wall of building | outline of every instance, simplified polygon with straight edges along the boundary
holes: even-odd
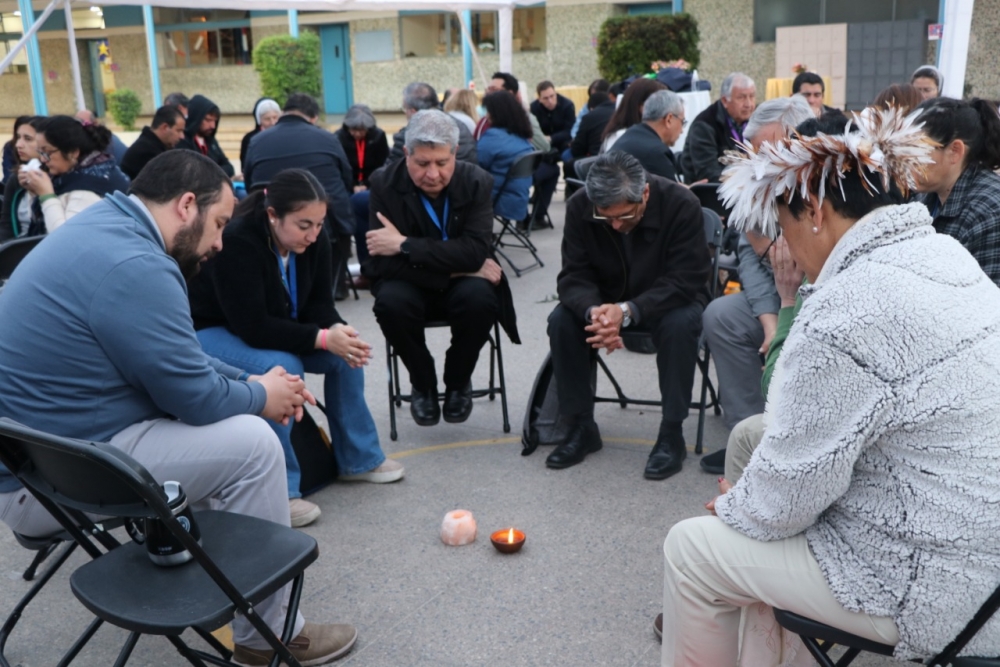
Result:
[[[1000,43],[996,37],[1000,32],[1000,0],[977,0],[974,6],[967,65],[966,94],[995,100],[1000,98],[1000,69],[996,66],[1000,57]]]
[[[775,42],[753,43],[754,0],[684,0],[684,10],[692,15],[699,23],[701,61],[698,69],[700,78],[712,82],[712,96],[716,99],[723,78],[731,72],[740,71],[754,79],[757,85],[758,101],[763,100],[767,78],[774,77]],[[791,74],[779,73],[780,77]]]

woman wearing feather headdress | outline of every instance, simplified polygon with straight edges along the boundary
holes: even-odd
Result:
[[[934,231],[926,206],[900,203],[931,159],[932,145],[913,118],[891,109],[870,111],[846,124],[821,126],[816,134],[779,140],[731,157],[721,189],[737,226],[771,235],[779,224],[793,259],[811,282],[800,290],[804,303],[789,334],[771,384],[766,432],[740,479],[706,506],[715,516],[690,519],[673,526],[666,540],[662,665],[671,667],[812,664],[802,647],[774,623],[771,608],[781,608],[894,648],[897,659],[924,658],[942,651],[995,589],[1000,560],[995,538],[1000,521],[1000,426],[995,417],[995,397],[1000,391],[1000,292],[961,243]],[[990,621],[960,653],[964,655],[1000,655],[1000,621]]]

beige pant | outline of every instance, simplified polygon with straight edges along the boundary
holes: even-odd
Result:
[[[682,521],[671,528],[664,545],[665,557],[662,660],[663,667],[770,667],[814,664],[802,645],[776,625],[771,608],[785,609],[878,642],[894,645],[899,641],[893,619],[849,612],[835,599],[803,535],[772,542],[763,542],[746,537],[712,515]],[[748,612],[740,636],[741,614],[744,609]]]
[[[281,446],[271,427],[259,417],[242,415],[204,426],[192,426],[170,419],[158,419],[132,425],[113,437],[110,444],[124,451],[143,465],[158,482],[173,480],[181,483],[194,510],[213,509],[243,514],[290,526],[285,463]],[[42,536],[56,533],[61,529],[58,523],[27,491],[23,490],[0,495],[0,519],[13,530],[31,536]],[[256,606],[256,612],[280,638],[286,615],[290,586],[285,588]],[[246,619],[239,615],[233,622],[234,642],[252,648],[265,649],[269,646]],[[299,613],[295,635],[300,631],[305,622]]]
[[[754,451],[762,440],[764,433],[763,414],[755,414],[739,422],[732,430],[727,443],[725,465],[725,479],[735,485],[742,475]]]

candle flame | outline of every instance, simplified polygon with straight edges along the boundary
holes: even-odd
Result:
[[[514,532],[513,528],[510,528],[508,535],[508,541],[509,545],[514,543]]]

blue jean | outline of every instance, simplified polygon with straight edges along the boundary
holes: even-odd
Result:
[[[366,244],[366,234],[369,230],[370,191],[365,190],[351,195],[350,199],[355,217],[355,230],[354,234],[357,256],[359,263],[363,266],[370,256]]]
[[[224,327],[213,327],[196,332],[205,353],[252,374],[262,374],[279,365],[292,374],[301,375],[305,372],[324,375],[324,399],[333,451],[340,475],[358,474],[376,468],[384,462],[385,456],[381,449],[376,428],[364,396],[364,369],[352,369],[343,359],[329,352],[318,351],[301,357],[290,352],[252,348]],[[279,438],[284,452],[290,498],[301,497],[300,487],[301,471],[291,443],[292,422],[285,426],[271,420],[267,421]]]

